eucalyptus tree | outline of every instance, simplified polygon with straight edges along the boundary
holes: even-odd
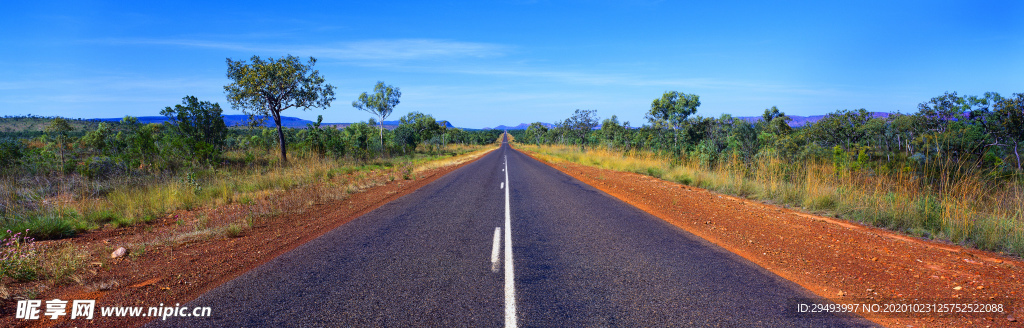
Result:
[[[599,124],[599,119],[596,115],[596,110],[584,110],[576,109],[573,115],[565,120],[561,125],[566,128],[568,133],[580,140],[581,149],[585,149],[586,139],[587,134],[595,127]]]
[[[678,137],[678,131],[686,121],[687,117],[695,113],[697,109],[701,104],[698,95],[682,93],[675,91],[666,91],[661,98],[653,100],[649,111],[646,116],[647,120],[656,127],[668,126],[673,129],[676,151],[679,152]]]
[[[1004,140],[1003,142],[1013,148],[1013,153],[1015,157],[1018,171],[1022,169],[1019,147],[1024,140],[1024,93],[1015,93],[1010,97],[1002,99],[998,104],[994,114],[999,126],[997,134],[998,138]]]
[[[76,129],[66,120],[60,117],[55,117],[45,129],[45,132],[49,133],[53,133],[61,163],[61,171],[63,172],[65,164],[65,153],[64,149],[71,139],[69,134]]]
[[[250,120],[264,119],[268,116],[272,116],[277,128],[282,161],[287,162],[285,138],[281,122],[281,112],[289,108],[299,108],[303,110],[314,108],[326,109],[335,98],[334,86],[325,83],[325,79],[313,67],[317,61],[312,56],[304,65],[297,56],[289,55],[278,59],[270,58],[263,60],[258,56],[253,56],[250,63],[240,60],[227,59],[228,68],[227,77],[234,82],[224,87],[229,102],[235,109],[239,109],[250,116]]]
[[[548,131],[548,127],[540,122],[534,122],[529,125],[525,132],[523,142],[532,142],[538,145],[542,143]]]
[[[355,102],[353,100],[352,106],[358,109],[372,114],[378,116],[379,132],[381,149],[384,149],[383,134],[383,122],[392,112],[395,106],[399,103],[399,99],[401,95],[400,89],[386,84],[382,81],[378,81],[374,88],[374,94],[368,94],[364,91]]]

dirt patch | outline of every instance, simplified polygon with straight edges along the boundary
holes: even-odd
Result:
[[[45,327],[131,327],[144,325],[151,318],[101,317],[98,308],[106,306],[153,306],[182,304],[227,281],[380,206],[403,196],[470,162],[419,171],[408,180],[402,180],[408,174],[400,168],[366,173],[352,173],[331,180],[339,183],[327,183],[270,193],[268,197],[250,204],[234,204],[190,211],[180,211],[146,224],[124,228],[93,231],[70,239],[76,247],[89,255],[87,268],[74,277],[75,282],[54,288],[32,285],[20,287],[45,290],[31,299],[96,300],[94,320],[69,320],[67,315],[51,321],[47,316],[39,320],[14,320],[15,300],[7,300],[0,309],[0,326]],[[128,255],[115,259],[110,258],[111,251],[123,246],[129,249]],[[324,197],[333,194],[338,197]]]
[[[868,318],[887,327],[909,327],[1022,326],[1018,318],[1024,318],[1019,302],[1024,294],[1024,261],[1001,254],[970,249],[954,245],[924,240],[852,222],[823,217],[773,205],[719,194],[706,190],[633,173],[627,173],[563,162],[545,163],[609,194],[741,256],[836,303],[859,303],[866,299],[877,300],[897,299],[915,303],[913,299],[943,299],[968,302],[986,301],[999,302],[1014,302],[1011,312],[983,317],[949,317],[887,318],[875,316]]]

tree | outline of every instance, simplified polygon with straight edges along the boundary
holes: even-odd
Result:
[[[399,88],[389,85],[385,85],[383,81],[378,81],[374,88],[374,94],[370,95],[364,92],[360,95],[356,101],[353,101],[352,106],[356,108],[378,116],[378,122],[380,130],[380,139],[381,149],[383,149],[383,122],[391,113],[396,105],[398,104],[401,93]]]
[[[169,118],[168,122],[176,134],[181,137],[184,142],[184,146],[191,156],[202,161],[209,161],[218,155],[224,144],[227,133],[227,128],[222,116],[222,110],[218,104],[205,101],[199,101],[195,96],[187,96],[182,99],[182,104],[171,107],[167,107],[160,113]]]
[[[400,125],[395,130],[395,140],[412,147],[414,151],[418,145],[425,142],[429,142],[441,133],[441,127],[434,118],[430,115],[417,112],[411,112],[400,118]]]
[[[961,121],[966,119],[966,115],[969,111],[970,105],[969,99],[958,96],[956,92],[950,93],[948,92],[941,96],[935,97],[928,101],[918,105],[919,114],[924,118],[928,129],[941,133],[945,132],[949,122],[956,120]]]
[[[362,122],[357,122],[346,127],[342,132],[343,139],[345,142],[346,153],[351,154],[353,157],[365,160],[371,157],[372,152],[369,148],[372,138],[372,128],[369,124]]]
[[[534,122],[529,125],[525,132],[524,141],[525,142],[531,141],[536,144],[541,145],[542,141],[547,133],[548,129],[543,123],[539,122]]]
[[[26,150],[25,144],[20,140],[9,137],[2,137],[0,140],[0,170],[14,167],[18,164],[21,158],[24,157]]]
[[[58,117],[53,119],[49,125],[45,128],[45,132],[55,134],[54,138],[56,139],[57,147],[61,163],[61,170],[63,170],[65,163],[64,149],[70,138],[68,134],[76,129],[70,125],[67,120]]]
[[[603,120],[601,126],[600,130],[602,138],[604,139],[609,149],[618,144],[626,133],[626,128],[618,120],[616,115],[612,115],[611,118]],[[628,125],[627,121],[624,125]]]
[[[565,120],[562,125],[572,135],[580,140],[581,149],[585,149],[586,135],[595,127],[599,124],[599,119],[596,115],[596,110],[584,110],[576,109],[573,115]]]
[[[1005,140],[1004,143],[1013,148],[1013,152],[1016,160],[1018,171],[1022,169],[1019,149],[1019,145],[1024,141],[1024,93],[1017,93],[1010,97],[1002,99],[997,105],[993,115],[999,127],[996,134],[998,139]]]
[[[413,111],[400,118],[400,124],[412,127],[417,139],[417,143],[427,141],[431,139],[440,132],[441,127],[431,115]]]
[[[766,131],[775,134],[788,134],[791,130],[788,124],[792,119],[783,112],[779,110],[775,105],[770,108],[764,110],[761,121],[756,122],[759,131]]]
[[[117,139],[127,148],[119,155],[123,161],[133,166],[139,166],[140,169],[154,164],[158,149],[156,143],[156,136],[160,129],[161,125],[153,123],[145,125],[139,124],[137,118],[130,116],[126,116],[121,120],[121,124],[126,130],[118,133]]]
[[[277,127],[282,162],[287,162],[285,137],[281,123],[281,112],[289,108],[299,108],[306,110],[313,108],[327,108],[334,99],[334,86],[325,83],[325,79],[317,71],[312,69],[317,60],[311,56],[306,64],[301,63],[298,57],[289,55],[279,59],[269,58],[265,61],[256,56],[251,57],[252,64],[227,58],[228,70],[226,76],[234,82],[224,87],[228,100],[234,108],[239,109],[250,115],[250,119],[254,120],[257,116],[261,118],[272,116]]]
[[[861,143],[865,136],[863,127],[871,118],[871,113],[864,109],[856,110],[840,110],[828,114],[820,120],[808,127],[808,133],[813,139],[821,142],[826,146],[832,146],[841,145],[848,149],[857,144]]]
[[[675,146],[677,151],[679,151],[678,142],[678,130],[684,123],[687,117],[695,113],[697,108],[701,105],[698,95],[681,93],[674,91],[666,91],[660,99],[656,99],[652,101],[651,108],[646,117],[655,127],[667,125],[672,128],[675,136]]]
[[[81,142],[85,145],[94,149],[101,154],[105,154],[108,147],[110,146],[108,140],[111,134],[111,130],[108,124],[104,122],[100,122],[98,125],[96,130],[88,132],[82,137]]]

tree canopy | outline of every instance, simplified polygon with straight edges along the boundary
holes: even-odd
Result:
[[[383,122],[391,113],[396,105],[400,102],[399,99],[401,95],[400,89],[391,85],[387,85],[382,81],[378,81],[374,88],[374,94],[368,94],[364,91],[355,102],[353,100],[352,106],[360,110],[376,115],[380,131],[380,143],[382,150],[384,145],[383,134]]]
[[[701,104],[698,95],[682,93],[675,91],[666,91],[661,98],[653,100],[649,111],[646,116],[649,122],[656,126],[669,126],[674,130],[675,138],[675,143],[678,152],[678,130],[684,123],[689,116],[695,113],[697,109]]]
[[[595,127],[599,124],[599,119],[596,115],[596,110],[584,110],[576,109],[573,115],[565,120],[562,124],[563,127],[569,130],[571,134],[581,141],[581,149],[586,143],[586,135]]]
[[[334,86],[325,83],[325,79],[313,67],[317,60],[311,56],[306,64],[301,63],[298,57],[289,55],[278,59],[270,58],[263,60],[258,56],[253,56],[250,63],[241,60],[237,61],[227,58],[227,77],[233,81],[224,87],[229,102],[235,109],[239,109],[250,115],[251,119],[264,118],[271,115],[278,129],[278,136],[282,161],[287,161],[285,139],[281,123],[281,111],[291,108],[306,110],[313,108],[327,108],[335,98]]]
[[[162,110],[161,114],[169,118],[168,123],[183,141],[182,146],[193,157],[202,162],[207,162],[217,157],[224,145],[227,128],[222,116],[222,110],[218,104],[205,101],[199,101],[195,96],[187,96],[183,98],[182,103]]]

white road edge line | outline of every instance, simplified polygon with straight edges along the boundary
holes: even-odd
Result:
[[[504,278],[505,282],[504,286],[505,304],[505,328],[513,328],[517,327],[516,302],[515,297],[514,276],[511,235],[510,222],[510,209],[509,192],[510,186],[508,182],[507,155],[505,157],[505,185],[508,186],[505,190],[506,201],[505,202],[505,212],[504,253]]]
[[[501,227],[496,227],[494,232],[491,256],[492,272],[497,273],[500,264],[499,259],[500,252]]]

